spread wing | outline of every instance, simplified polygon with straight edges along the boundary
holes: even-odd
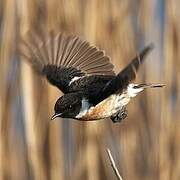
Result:
[[[69,36],[59,33],[60,34],[49,33],[45,35],[40,35],[29,33],[26,38],[26,42],[24,39],[21,44],[21,55],[25,57],[32,65],[37,72],[41,74],[46,76],[49,82],[57,87],[66,94],[68,91],[68,87],[71,81],[87,75],[114,75],[113,66],[110,62],[110,58],[105,55],[104,51],[100,50],[96,47],[89,44],[89,42],[83,40],[78,37],[74,36]]]
[[[100,101],[104,99],[110,95],[117,92],[119,93],[120,92],[128,86],[128,84],[136,78],[136,74],[140,66],[144,61],[146,56],[153,48],[154,47],[153,44],[151,44],[147,46],[129,63],[117,76],[116,76],[110,81],[105,86],[100,93]]]

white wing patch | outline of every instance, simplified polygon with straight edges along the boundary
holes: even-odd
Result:
[[[79,77],[77,76],[73,78],[72,78],[70,82],[69,81],[69,85],[72,85],[70,84],[77,80],[83,77]]]
[[[75,117],[78,118],[82,118],[88,111],[91,105],[89,103],[87,99],[83,98],[82,100],[82,104],[79,114]]]

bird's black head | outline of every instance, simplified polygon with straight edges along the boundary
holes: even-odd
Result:
[[[81,108],[82,100],[82,95],[79,93],[68,93],[70,94],[66,94],[58,99],[56,102],[55,106],[54,107],[55,114],[53,115],[51,119],[53,120],[54,119],[58,117],[67,118],[75,118],[79,113]]]

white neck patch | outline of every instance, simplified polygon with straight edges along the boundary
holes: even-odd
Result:
[[[90,107],[90,105],[87,99],[83,98],[82,101],[82,105],[79,113],[76,117],[76,118],[80,118],[84,116],[88,111]]]

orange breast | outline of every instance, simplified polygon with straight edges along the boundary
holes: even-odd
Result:
[[[97,120],[107,118],[118,112],[124,105],[128,103],[130,99],[128,97],[124,96],[126,94],[120,95],[112,95],[98,104],[94,107],[91,107],[87,113],[80,119],[85,120]]]
[[[106,100],[107,101],[102,101],[104,102],[100,103],[94,107],[91,107],[89,111],[81,118],[84,120],[94,120],[103,119],[109,117],[110,115],[111,107],[110,109],[111,105],[111,102]]]

